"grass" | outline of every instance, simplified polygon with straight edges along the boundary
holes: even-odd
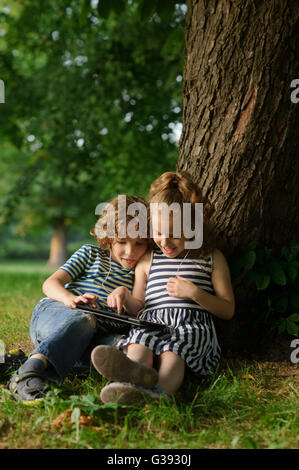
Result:
[[[5,389],[5,382],[0,383],[0,448],[83,449],[199,449],[203,448],[230,449],[290,449],[299,448],[298,427],[299,423],[298,394],[299,375],[295,365],[284,363],[261,362],[230,359],[222,359],[214,376],[201,381],[187,376],[184,385],[176,396],[174,405],[166,403],[141,405],[134,407],[120,407],[113,405],[103,405],[99,398],[99,391],[106,381],[98,376],[93,369],[85,378],[76,376],[66,379],[61,388],[53,388],[49,397],[37,406],[26,406],[12,398]],[[28,332],[31,313],[38,300],[42,297],[41,284],[50,273],[41,262],[26,263],[8,262],[0,265],[0,283],[2,290],[0,301],[1,337],[8,349],[20,347],[28,354],[32,348]]]

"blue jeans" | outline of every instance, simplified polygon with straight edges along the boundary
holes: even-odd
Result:
[[[48,298],[43,298],[36,306],[33,311],[30,326],[30,336],[35,348],[29,356],[38,353],[42,354],[54,368],[46,368],[47,379],[61,383],[70,371],[79,372],[84,371],[90,367],[90,353],[95,346],[101,344],[108,344],[112,346],[116,345],[121,334],[127,333],[126,327],[121,331],[108,333],[107,329],[103,328],[97,323],[94,327],[91,322],[90,317],[83,312],[66,306],[61,302]]]

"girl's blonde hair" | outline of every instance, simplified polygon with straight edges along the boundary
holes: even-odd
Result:
[[[149,205],[147,201],[141,197],[133,195],[119,195],[121,196],[125,196],[126,200],[125,215],[125,221],[123,218],[123,214],[119,212],[119,196],[116,196],[107,203],[107,209],[104,208],[103,212],[97,221],[94,228],[90,232],[100,246],[105,249],[110,249],[113,241],[113,238],[106,232],[109,232],[108,227],[109,223],[108,222],[109,217],[113,218],[115,238],[124,238],[119,236],[119,229],[125,225],[126,238],[130,238],[127,234],[127,227],[130,221],[135,218],[135,216],[128,214],[127,210],[131,203],[142,203],[146,207],[147,215],[146,224],[147,222],[147,237],[139,239],[145,240],[150,247],[152,243],[149,237],[150,232],[149,228],[150,220]],[[102,218],[106,217],[104,223],[100,223],[105,219]]]
[[[148,197],[149,203],[165,203],[169,205],[173,203],[179,203],[183,209],[183,203],[191,203],[192,205],[196,203],[203,203],[203,243],[200,249],[190,250],[190,257],[201,255],[205,257],[209,256],[216,244],[215,236],[212,232],[211,226],[208,220],[213,210],[211,206],[202,193],[202,192],[189,173],[184,171],[179,172],[165,172],[151,184]],[[193,229],[194,231],[194,219],[193,222]]]

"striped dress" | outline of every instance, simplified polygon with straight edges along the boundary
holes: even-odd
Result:
[[[214,294],[211,278],[212,272],[212,254],[208,260],[202,259],[189,259],[169,258],[160,251],[153,251],[151,261],[147,283],[145,299],[145,307],[139,315],[140,319],[166,324],[170,327],[170,331],[166,333],[162,330],[151,331],[135,328],[131,329],[128,337],[122,336],[117,346],[121,349],[125,349],[131,343],[142,344],[152,350],[155,355],[160,355],[166,351],[171,351],[182,357],[188,367],[198,374],[205,375],[212,373],[220,357],[220,350],[213,320],[211,314],[202,308],[195,301],[175,298],[168,295],[166,288],[169,277],[181,276],[189,280],[209,293]]]

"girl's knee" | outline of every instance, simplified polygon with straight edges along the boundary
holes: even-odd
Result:
[[[171,351],[165,351],[159,356],[158,360],[159,366],[168,367],[166,368],[173,369],[183,371],[185,370],[185,361],[179,356],[175,353]]]
[[[159,380],[158,384],[162,386],[169,393],[175,393],[179,389],[183,382],[185,373],[185,361],[181,357],[170,351],[164,351],[159,358],[158,370],[159,376]]]
[[[143,345],[133,343],[128,346],[127,352],[127,356],[131,359],[140,362],[145,365],[152,367],[153,365],[153,352],[147,347]]]

